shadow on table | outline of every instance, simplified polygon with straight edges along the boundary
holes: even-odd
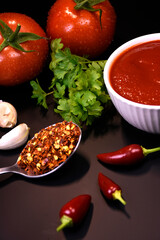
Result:
[[[101,193],[104,199],[110,208],[116,211],[120,211],[121,212],[128,218],[130,218],[130,216],[126,209],[125,205],[124,205],[118,200],[107,199],[104,195],[105,194]]]
[[[23,176],[16,174],[7,173],[7,174],[0,175],[0,187],[2,187],[14,181],[21,180],[27,181],[32,183],[34,184],[52,186],[58,186],[63,185],[76,181],[84,176],[88,171],[90,167],[90,164],[86,158],[77,151],[63,167],[58,169],[57,171],[47,176],[40,178],[32,179],[23,177]]]
[[[118,130],[120,126],[121,118],[117,111],[111,102],[110,102],[106,108],[104,109],[102,114],[100,117],[95,119],[91,126],[86,126],[85,124],[82,128],[83,133],[82,136],[82,141],[84,141],[88,138],[89,138],[92,133],[95,136],[93,137],[103,136],[107,134],[108,132],[112,131],[116,131]]]

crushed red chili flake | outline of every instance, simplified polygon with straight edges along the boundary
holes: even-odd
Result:
[[[37,133],[36,133],[32,139],[28,141],[27,145],[25,147],[22,151],[18,159],[17,164],[29,174],[31,173],[37,175],[45,173],[50,171],[57,167],[68,158],[73,151],[77,144],[80,136],[80,131],[79,127],[72,122],[62,121],[64,122],[57,123],[46,128],[42,129]]]

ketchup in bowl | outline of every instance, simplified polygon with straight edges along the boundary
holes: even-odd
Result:
[[[160,40],[154,40],[149,42],[138,44],[124,51],[116,58],[112,64],[110,71],[110,83],[112,87],[118,94],[127,99],[138,103],[150,105],[160,105]]]

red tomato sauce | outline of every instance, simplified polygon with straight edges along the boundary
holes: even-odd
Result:
[[[116,92],[120,95],[129,100],[139,103],[153,105],[160,105],[160,41],[156,40],[157,41],[153,41],[146,43],[140,44],[134,47],[129,48],[117,57],[112,66],[110,72],[110,81],[111,85]]]

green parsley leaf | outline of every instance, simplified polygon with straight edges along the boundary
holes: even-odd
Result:
[[[55,108],[55,112],[60,114],[64,120],[65,119],[67,121],[72,121],[78,124],[79,126],[80,124],[79,118],[76,113],[75,115],[74,112],[75,108],[73,109],[74,104],[71,99],[60,99],[59,101],[59,105],[58,105],[56,110]]]
[[[37,98],[37,104],[41,105],[46,109],[48,109],[47,102],[46,104],[46,100],[47,92],[46,94],[40,86],[38,80],[35,81],[31,81],[30,83],[33,89],[32,96],[32,98]]]
[[[83,122],[87,125],[91,125],[96,117],[101,116],[103,109],[110,99],[104,84],[103,75],[103,71],[106,61],[91,61],[86,58],[71,54],[70,49],[68,48],[63,48],[63,44],[62,44],[60,39],[56,39],[51,42],[51,61],[49,67],[53,74],[49,88],[48,89],[52,92],[46,93],[40,86],[38,81],[31,81],[31,85],[33,88],[33,93],[32,98],[37,98],[37,103],[47,108],[46,97],[52,93],[56,104],[55,112],[61,115],[62,118],[68,121],[72,121],[81,126]]]
[[[60,86],[62,85],[58,82],[56,84],[56,89],[54,91],[54,96],[55,98],[59,98],[59,99],[63,98],[63,97],[65,94],[65,86],[64,85]]]

